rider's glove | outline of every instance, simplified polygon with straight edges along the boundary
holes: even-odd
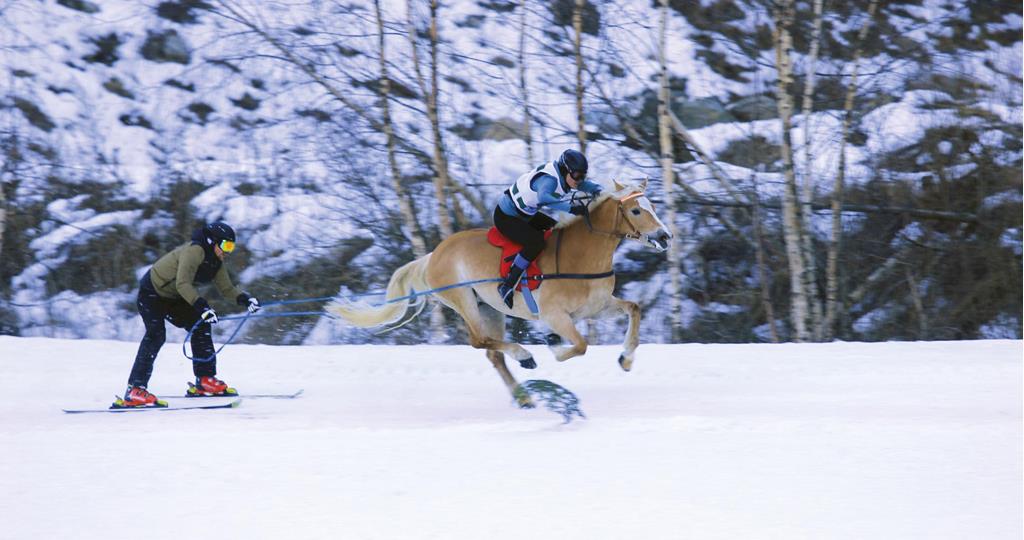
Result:
[[[574,205],[570,206],[569,213],[576,216],[583,215],[586,211],[586,205]]]

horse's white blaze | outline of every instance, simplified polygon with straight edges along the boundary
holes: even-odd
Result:
[[[660,219],[656,213],[654,209],[653,205],[647,197],[644,196],[638,199],[638,205],[650,214],[653,218],[659,225],[662,230],[669,232],[668,227]]]

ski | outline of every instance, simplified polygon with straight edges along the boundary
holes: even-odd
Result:
[[[173,396],[165,395],[157,396],[161,399],[171,399],[186,398],[190,399],[199,398],[212,398],[237,397],[251,399],[294,399],[300,396],[304,391],[304,389],[300,389],[292,393],[270,394],[243,394],[221,395],[212,395],[190,394]]]
[[[91,413],[117,413],[128,412],[151,411],[165,411],[186,410],[209,409],[223,409],[236,408],[240,406],[242,399],[239,398],[229,403],[210,405],[191,405],[158,407],[136,407],[114,408],[92,409],[61,409],[66,413],[72,414]]]

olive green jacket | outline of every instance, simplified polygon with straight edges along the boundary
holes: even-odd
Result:
[[[192,306],[201,296],[196,288],[197,271],[204,260],[204,250],[202,246],[190,243],[182,245],[160,258],[153,266],[150,271],[150,278],[157,293],[162,297],[170,299],[182,298]],[[221,264],[212,279],[219,292],[226,298],[234,300],[244,293],[231,282],[225,265]]]

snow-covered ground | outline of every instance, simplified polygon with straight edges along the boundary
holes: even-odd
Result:
[[[296,400],[245,400],[239,409],[83,415],[64,415],[61,407],[106,406],[122,390],[136,347],[135,343],[0,337],[0,539],[85,538],[335,538],[826,539],[1020,539],[1022,527],[1022,341],[795,345],[643,345],[631,374],[617,367],[618,347],[595,347],[583,358],[558,365],[542,347],[532,347],[541,367],[532,373],[513,367],[519,380],[542,377],[575,391],[588,418],[567,424],[547,410],[518,411],[483,355],[466,347],[311,346],[307,347],[228,346],[221,358],[220,374],[244,394],[306,389]],[[192,371],[172,341],[159,358],[150,388],[161,394],[182,392]]]

